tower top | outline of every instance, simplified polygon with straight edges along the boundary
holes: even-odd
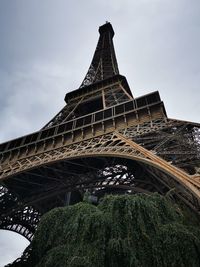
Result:
[[[99,32],[100,34],[96,49],[90,66],[88,71],[80,87],[84,87],[97,82],[101,81],[119,74],[118,66],[116,57],[114,49],[113,41],[114,31],[112,27],[111,23],[107,22],[105,24],[99,27]]]
[[[111,34],[112,39],[114,35],[114,31],[112,26],[110,22],[106,22],[105,24],[99,27],[99,31],[100,35],[105,33],[110,32]]]

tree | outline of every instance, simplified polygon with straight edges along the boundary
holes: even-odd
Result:
[[[43,216],[31,245],[31,251],[27,263],[19,265],[9,265],[13,267],[19,266],[40,267],[124,267],[130,266],[132,267],[163,266],[188,266],[200,266],[200,232],[198,226],[198,221],[194,220],[194,224],[190,225],[185,212],[177,205],[158,194],[146,195],[134,195],[106,196],[98,206],[83,202],[67,207],[54,209]]]

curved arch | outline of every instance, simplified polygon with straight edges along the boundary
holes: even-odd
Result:
[[[183,171],[157,156],[151,152],[129,139],[128,139],[118,132],[113,132],[105,135],[82,141],[63,146],[63,144],[59,147],[49,150],[49,151],[45,149],[45,151],[28,157],[23,158],[5,165],[1,174],[1,177],[7,178],[27,170],[63,159],[72,159],[77,157],[92,156],[97,156],[101,155],[104,156],[108,155],[119,157],[127,157],[131,158],[135,160],[143,161],[158,168],[167,173],[187,188],[200,200],[200,182],[194,179]]]
[[[24,237],[29,241],[31,242],[34,234],[36,232],[30,232],[28,228],[27,228],[22,225],[18,224],[19,225],[11,224],[13,225],[9,225],[2,227],[0,225],[0,230],[5,230],[14,232]]]
[[[198,211],[200,208],[200,192],[198,188],[199,184],[194,183],[197,181],[192,181],[193,176],[190,176],[180,169],[161,159],[153,155],[155,157],[159,159],[159,161],[153,161],[152,159],[143,157],[137,153],[133,154],[120,153],[118,150],[116,154],[106,151],[98,153],[94,153],[94,149],[91,153],[85,151],[83,155],[79,155],[68,158],[65,158],[72,160],[81,158],[108,157],[124,158],[129,159],[133,161],[139,162],[147,166],[150,172],[157,176],[156,179],[160,175],[163,180],[164,184],[168,186],[169,189],[174,188],[178,191],[182,190],[179,195],[181,199],[185,201],[190,206]]]
[[[132,141],[125,138],[118,133],[115,133],[115,136],[104,136],[99,139],[94,138],[92,141],[90,140],[67,146],[44,152],[38,155],[35,155],[23,160],[26,163],[23,165],[19,162],[20,168],[11,168],[10,173],[7,172],[7,177],[5,178],[11,177],[29,170],[41,167],[49,164],[53,164],[60,161],[65,160],[71,160],[79,158],[88,157],[100,157],[98,156],[107,157],[122,157],[127,158],[144,163],[153,167],[160,170],[167,175],[177,183],[181,185],[185,190],[190,192],[195,199],[196,205],[199,210],[200,191],[200,187],[199,182],[194,179],[181,170],[169,163],[155,155],[151,152],[138,145]],[[78,145],[79,149],[76,149]]]
[[[61,159],[53,160],[48,163],[44,164],[37,164],[37,168],[32,167],[27,170],[29,171],[43,167],[53,166],[58,163],[68,160],[69,161],[80,159],[89,158],[108,157],[124,158],[129,159],[133,161],[138,162],[145,166],[148,170],[148,172],[152,174],[164,184],[169,188],[167,189],[175,188],[180,191],[179,195],[182,195],[182,198],[186,198],[186,201],[191,205],[197,209],[199,209],[199,200],[194,192],[197,190],[187,179],[183,180],[176,176],[177,169],[173,166],[170,172],[160,164],[148,158],[142,157],[140,155],[128,153],[121,153],[118,151],[115,153],[106,150],[102,151],[102,147],[100,152],[96,151],[94,154],[94,148],[91,152],[89,151],[84,151],[78,155],[74,155],[70,157],[65,157]],[[175,168],[176,172],[173,172]]]
[[[40,216],[39,212],[34,208],[30,206],[25,206],[20,203],[19,202],[18,198],[15,194],[10,192],[6,187],[1,186],[0,195],[0,229],[5,230],[7,230],[15,232],[21,235],[27,239],[27,240],[31,241],[36,229]],[[15,210],[13,213],[13,209]]]
[[[34,215],[31,211],[31,213],[24,213],[24,209],[23,211],[19,211],[9,215],[10,216],[5,217],[3,221],[1,219],[0,224],[0,229],[5,230],[11,231],[19,234],[26,238],[29,241],[31,241],[36,230],[40,217],[39,213],[35,212]],[[23,215],[23,216],[20,215],[24,214]]]
[[[37,210],[41,210],[43,214],[50,209],[63,204],[60,202],[54,202],[58,195],[64,201],[66,193],[75,190],[79,190],[96,189],[96,194],[102,194],[110,192],[114,192],[121,193],[130,191],[133,193],[147,193],[157,191],[161,193],[165,193],[170,189],[175,187],[177,189],[175,193],[178,197],[183,199],[187,204],[197,208],[194,197],[188,189],[171,175],[164,169],[150,159],[141,156],[141,155],[121,152],[117,148],[117,153],[113,152],[104,150],[99,152],[84,151],[78,155],[73,155],[73,156],[55,160],[45,164],[41,164],[36,167],[29,168],[23,181],[26,185],[29,191],[35,192],[33,195],[34,199],[32,204],[32,200],[28,199],[32,206],[28,206],[29,203],[26,202],[26,198],[24,198],[24,209],[6,217],[1,221],[0,228],[10,230],[18,233],[31,240],[38,224],[40,215]],[[70,171],[76,170],[76,165],[80,164],[84,159],[85,161],[81,168],[89,165],[88,169],[92,170],[97,166],[94,175],[96,175],[99,170],[105,171],[105,166],[109,167],[122,166],[128,166],[130,169],[124,169],[124,173],[122,172],[120,180],[117,179],[119,172],[113,172],[113,177],[109,177],[103,176],[102,179],[89,179],[87,169],[84,177],[83,175],[77,176],[77,181],[71,180]],[[28,177],[33,183],[34,181],[35,175],[40,175],[44,170],[44,174],[43,178],[45,179],[45,175],[48,176],[48,169],[52,176],[44,181],[44,185],[47,184],[51,185],[51,178],[55,179],[55,176],[60,176],[60,171],[63,175],[60,180],[56,181],[56,186],[59,185],[58,190],[57,190],[53,183],[52,191],[47,191],[46,195],[41,190],[41,195],[31,187],[30,188],[27,180]],[[16,178],[17,183],[19,183],[18,176],[24,175],[23,171],[22,173],[12,179],[12,180]],[[124,178],[127,172],[131,173],[127,179]],[[146,177],[141,182],[140,175]],[[60,184],[64,181],[69,180],[68,184],[64,183]],[[100,166],[99,161],[103,161],[102,166]],[[139,168],[145,172],[142,175]],[[50,202],[53,202],[52,206],[48,206]],[[68,168],[68,172],[66,173],[66,165]],[[165,189],[160,189],[162,185]],[[70,168],[73,164],[74,168]],[[78,173],[82,173],[82,169]],[[42,209],[44,205],[46,209]],[[135,173],[139,170],[138,174]],[[106,170],[108,173],[109,169]]]

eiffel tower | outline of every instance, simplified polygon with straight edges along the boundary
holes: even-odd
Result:
[[[98,202],[101,197],[107,193],[118,194],[134,194],[158,192],[163,195],[170,191],[171,196],[182,201],[197,212],[200,212],[200,124],[191,122],[168,118],[158,91],[136,98],[134,98],[125,77],[119,74],[113,43],[114,32],[111,23],[106,23],[99,28],[100,35],[90,67],[82,83],[79,88],[66,94],[65,99],[66,105],[55,117],[40,130],[22,137],[0,144],[0,151],[0,212],[0,228],[16,232],[31,240],[41,216],[52,208],[72,204],[82,200],[85,192],[89,192],[91,201]]]

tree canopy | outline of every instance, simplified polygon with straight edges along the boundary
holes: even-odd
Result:
[[[141,194],[139,195],[108,195],[96,206],[86,202],[81,202],[72,206],[56,208],[45,214],[42,218],[34,238],[30,246],[31,248],[27,263],[20,263],[11,264],[12,267],[22,266],[37,267],[123,267],[176,266],[195,267],[200,265],[200,232],[198,222],[193,215],[191,216],[176,204],[157,194],[147,195]]]

